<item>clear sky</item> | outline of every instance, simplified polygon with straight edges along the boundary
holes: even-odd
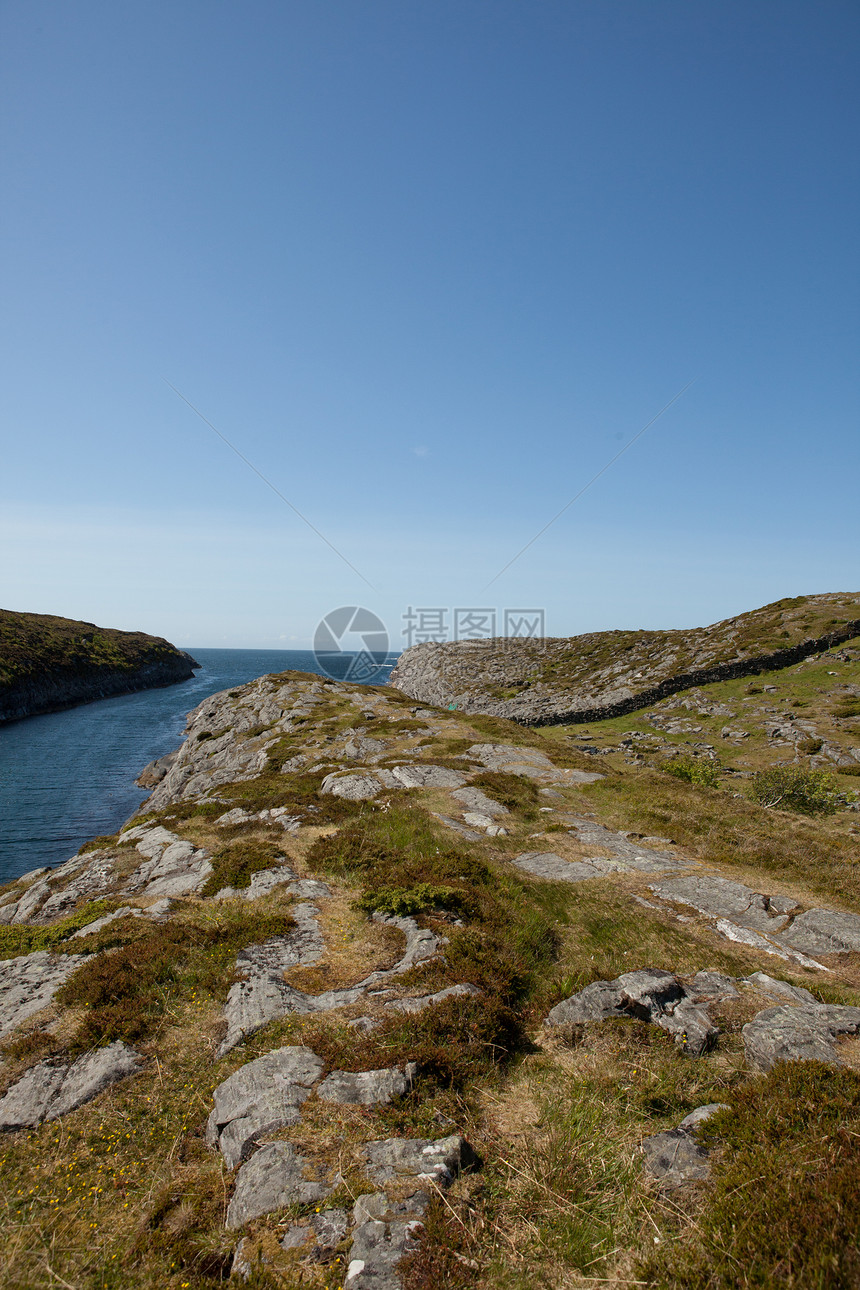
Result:
[[[382,616],[397,647],[408,607],[544,608],[547,634],[707,623],[789,594],[860,588],[858,525],[858,130],[860,10],[854,0],[514,0],[74,0],[4,0],[0,38],[3,179],[0,605],[164,634],[181,645],[305,647],[326,611],[358,602]],[[689,389],[490,587],[490,579],[690,381]],[[367,578],[368,587],[166,384],[170,381]]]

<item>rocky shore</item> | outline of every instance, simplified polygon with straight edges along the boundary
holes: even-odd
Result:
[[[142,633],[100,628],[90,623],[44,615],[0,611],[0,724],[113,696],[174,684],[191,678],[198,665],[192,657],[163,639]]]

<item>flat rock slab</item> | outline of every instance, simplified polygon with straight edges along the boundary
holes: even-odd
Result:
[[[419,927],[414,918],[374,914],[373,920],[396,928],[405,934],[406,944],[404,954],[392,968],[376,970],[354,986],[311,995],[287,985],[283,971],[299,963],[316,963],[324,950],[314,915],[318,912],[314,907],[298,905],[292,911],[303,937],[298,941],[294,935],[243,951],[237,958],[237,968],[245,973],[246,980],[234,984],[230,990],[224,1014],[228,1024],[228,1031],[217,1053],[221,1057],[245,1037],[272,1021],[292,1013],[309,1014],[325,1012],[355,1004],[372,988],[408,971],[417,964],[435,956],[445,939],[428,929]]]
[[[108,1046],[83,1055],[71,1064],[52,1061],[42,1061],[25,1073],[0,1100],[0,1130],[9,1131],[35,1127],[44,1121],[52,1121],[90,1101],[112,1084],[138,1072],[142,1061],[140,1055],[121,1041],[117,1041]]]
[[[662,1189],[671,1190],[690,1183],[704,1181],[709,1175],[708,1154],[686,1130],[680,1128],[652,1135],[642,1142],[645,1170],[658,1181]]]
[[[292,913],[296,926],[289,934],[243,950],[237,957],[236,970],[243,978],[231,985],[224,1011],[228,1031],[217,1052],[217,1058],[222,1056],[249,1035],[275,1019],[296,1010],[293,1003],[299,993],[288,986],[284,979],[284,972],[293,967],[313,965],[321,958],[325,948],[317,920],[318,911],[314,905],[300,904],[292,908]]]
[[[339,1175],[328,1178],[323,1170],[317,1168],[290,1143],[278,1142],[261,1147],[238,1171],[234,1192],[228,1208],[226,1226],[234,1231],[248,1222],[292,1204],[312,1204],[324,1200],[340,1182]]]
[[[712,918],[725,918],[742,927],[773,934],[783,928],[788,921],[788,913],[797,907],[796,902],[780,897],[773,897],[754,891],[743,884],[714,874],[706,874],[674,878],[650,885],[651,890],[662,899],[684,904]]]
[[[252,1152],[260,1135],[296,1123],[300,1116],[299,1108],[310,1095],[312,1087],[322,1076],[323,1062],[305,1046],[285,1046],[247,1064],[225,1080],[214,1092],[214,1106],[207,1123],[206,1140],[209,1145],[220,1149],[229,1167],[234,1168]]]
[[[383,785],[375,776],[368,774],[343,774],[333,773],[326,776],[321,785],[320,793],[324,795],[329,794],[349,800],[356,801],[372,800],[383,791]]]
[[[468,827],[456,820],[445,815],[433,812],[434,818],[438,819],[449,828],[455,831],[468,840],[477,840],[481,838],[481,833]]]
[[[752,974],[746,978],[746,983],[767,994],[775,995],[780,998],[787,998],[799,1003],[818,1004],[815,996],[809,991],[802,987],[795,986],[785,981],[773,978],[767,974],[759,971]]]
[[[405,788],[432,787],[451,789],[460,788],[466,781],[465,774],[442,766],[413,764],[393,767],[391,772],[393,776]]]
[[[513,864],[525,872],[544,880],[576,883],[603,876],[609,873],[618,871],[618,865],[595,858],[587,860],[568,861],[555,853],[533,851],[522,854],[512,859]]]
[[[477,1162],[474,1152],[464,1138],[457,1134],[438,1140],[395,1138],[368,1143],[361,1151],[367,1175],[374,1182],[381,1185],[398,1180],[432,1181],[442,1188],[448,1187],[460,1172],[473,1167]]]
[[[461,983],[441,990],[432,994],[395,999],[385,1004],[385,1009],[410,1014],[414,1014],[422,1011],[428,1007],[436,1005],[450,998],[463,997],[476,997],[481,995],[482,991],[473,985],[466,983]]]
[[[452,796],[456,799],[470,812],[476,812],[489,817],[492,820],[509,814],[508,809],[485,794],[482,790],[472,787],[466,787],[453,790]]]
[[[718,1031],[699,1002],[701,996],[695,989],[686,986],[673,974],[660,970],[640,970],[624,974],[613,981],[597,981],[554,1007],[549,1013],[545,1024],[552,1026],[626,1017],[652,1022],[671,1034],[685,1055],[695,1057],[707,1052],[716,1042]]]
[[[742,1028],[746,1059],[757,1070],[768,1071],[781,1061],[816,1060],[842,1065],[835,1041],[838,1036],[860,1032],[860,1008],[816,1003],[796,1006],[781,1006],[764,1010]]]
[[[0,1039],[14,1030],[24,1021],[48,1005],[59,988],[72,974],[83,961],[83,955],[55,955],[47,951],[36,951],[30,954],[0,961]]]
[[[591,820],[573,816],[562,816],[576,833],[578,842],[585,847],[593,847],[608,851],[611,858],[616,863],[612,866],[615,870],[660,873],[666,870],[687,867],[689,862],[679,862],[673,854],[632,842],[623,834],[606,828]],[[599,864],[601,859],[606,863],[606,858],[586,857],[588,863]]]
[[[850,913],[820,909],[813,909],[799,915],[777,938],[779,942],[801,952],[813,954],[860,952],[860,917]]]
[[[376,1105],[387,1104],[405,1095],[411,1088],[418,1069],[416,1063],[408,1063],[404,1069],[392,1068],[360,1072],[348,1072],[336,1071],[327,1076],[317,1090],[318,1097],[325,1101],[342,1104]]]

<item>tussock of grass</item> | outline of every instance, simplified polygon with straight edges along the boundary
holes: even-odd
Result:
[[[694,1225],[682,1228],[675,1239],[642,1263],[642,1272],[655,1284],[687,1290],[745,1290],[749,1287],[826,1287],[831,1290],[858,1286],[860,1278],[860,1076],[852,1071],[809,1061],[779,1065],[769,1075],[734,1091],[730,1110],[719,1113],[701,1132],[702,1141],[720,1150],[715,1154],[708,1198]]]
[[[222,800],[221,811],[239,805],[250,812],[281,806],[286,806],[306,823],[340,822],[361,813],[364,804],[329,795],[321,796],[319,791],[327,771],[311,774],[292,774],[282,775],[270,769],[255,779],[219,786],[218,793]]]

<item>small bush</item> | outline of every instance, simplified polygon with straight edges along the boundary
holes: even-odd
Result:
[[[284,853],[272,844],[250,840],[245,840],[223,847],[212,856],[213,869],[201,892],[204,897],[213,896],[225,886],[240,890],[248,886],[254,872],[274,867],[286,859]]]
[[[833,775],[823,770],[806,770],[800,767],[791,766],[774,768],[754,774],[751,783],[752,798],[767,808],[779,807],[808,815],[832,814],[838,809],[839,793],[837,781]]]
[[[842,700],[833,707],[833,716],[844,719],[856,717],[860,717],[860,697]]]
[[[720,782],[720,769],[717,763],[687,755],[680,755],[669,762],[662,768],[668,773],[681,780],[698,786],[713,787],[718,787]]]
[[[813,755],[819,752],[823,745],[823,740],[819,738],[813,738],[809,737],[799,741],[796,746],[797,750],[806,755]]]
[[[452,887],[435,885],[427,883],[420,883],[410,888],[384,887],[366,892],[357,900],[356,907],[369,914],[376,912],[401,917],[414,915],[430,909],[444,909],[454,911],[462,909],[465,902],[463,892]]]

